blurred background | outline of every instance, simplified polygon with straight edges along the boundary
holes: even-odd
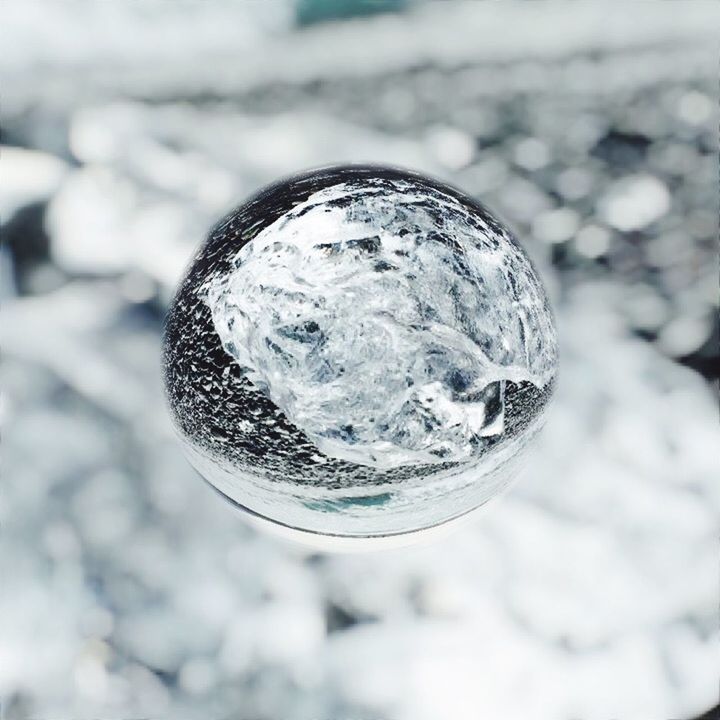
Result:
[[[711,717],[718,694],[718,525],[720,501],[716,373],[718,360],[718,4],[711,2],[511,3],[331,0],[124,2],[4,0],[1,10],[2,147],[0,151],[2,342],[2,461],[0,623],[0,718],[170,717],[281,720],[478,720],[652,720]],[[517,484],[462,528],[434,544],[370,554],[324,555],[259,534],[193,473],[171,431],[162,398],[159,346],[165,307],[191,254],[217,219],[263,185],[301,169],[338,161],[379,161],[424,171],[452,182],[487,204],[512,226],[541,271],[555,304],[561,340],[561,378],[549,420]]]

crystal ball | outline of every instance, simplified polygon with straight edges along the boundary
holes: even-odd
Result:
[[[167,315],[163,355],[165,387],[171,414],[189,460],[213,487],[257,520],[307,536],[354,540],[392,537],[431,529],[477,508],[507,485],[525,448],[541,426],[557,373],[557,338],[547,295],[531,262],[510,231],[477,201],[448,185],[413,172],[379,166],[340,166],[304,173],[268,187],[227,216],[212,229],[181,282]]]

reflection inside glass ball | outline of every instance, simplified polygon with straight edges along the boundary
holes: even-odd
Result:
[[[358,542],[417,532],[445,523],[483,504],[507,484],[523,448],[539,429],[558,369],[556,333],[546,294],[527,256],[509,232],[480,204],[453,188],[414,173],[381,167],[347,166],[314,171],[271,186],[232,213],[212,230],[179,287],[168,314],[164,343],[164,373],[171,413],[190,461],[214,487],[253,516],[304,535]]]

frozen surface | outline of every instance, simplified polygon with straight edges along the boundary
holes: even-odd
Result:
[[[322,26],[242,46],[247,62],[238,60],[239,35],[255,27],[250,19],[199,30],[184,2],[174,4],[172,24],[161,12],[169,3],[6,2],[2,2],[3,141],[29,150],[0,157],[2,216],[2,500],[0,507],[0,693],[3,719],[129,717],[408,720],[500,718],[511,720],[694,718],[717,704],[718,624],[717,530],[720,520],[717,388],[710,378],[718,364],[717,311],[717,3],[638,3],[615,9],[606,3],[546,4],[525,24],[525,3],[438,3],[402,16]],[[562,363],[552,408],[521,479],[493,508],[442,541],[406,550],[350,557],[318,554],[254,531],[203,483],[181,455],[164,407],[159,362],[161,323],[171,291],[207,227],[239,198],[297,169],[342,161],[386,162],[443,175],[504,215],[530,252],[556,307]],[[227,4],[233,8],[282,7],[276,2]]]
[[[225,349],[247,372],[247,376],[328,456],[378,468],[444,461],[465,461],[480,455],[485,448],[482,437],[503,435],[505,381],[530,382],[541,390],[552,382],[556,363],[555,333],[544,292],[524,253],[514,243],[452,197],[405,180],[376,180],[337,184],[317,192],[264,229],[234,256],[232,272],[209,281],[206,300]]]

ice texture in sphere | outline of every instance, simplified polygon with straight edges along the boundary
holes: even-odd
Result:
[[[213,229],[182,281],[167,317],[164,350],[165,383],[172,414],[191,462],[213,486],[244,509],[281,526],[331,536],[378,537],[418,531],[442,523],[481,505],[507,483],[519,453],[539,428],[558,370],[556,333],[546,294],[528,258],[509,231],[481,205],[452,187],[410,172],[382,167],[347,166],[317,170],[273,185],[230,214]]]

